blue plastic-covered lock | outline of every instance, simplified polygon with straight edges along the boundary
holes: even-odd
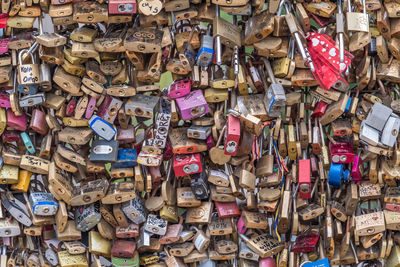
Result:
[[[108,141],[112,140],[116,134],[116,131],[114,127],[106,121],[96,115],[93,115],[89,121],[89,127],[100,137]]]
[[[346,170],[344,164],[336,163],[331,163],[330,169],[329,172],[329,177],[328,181],[329,185],[337,187],[340,187],[342,182],[342,180],[348,180],[350,176],[350,172],[347,168]]]
[[[302,266],[305,267],[330,267],[329,261],[326,257],[325,259],[318,260],[313,262],[306,263]]]

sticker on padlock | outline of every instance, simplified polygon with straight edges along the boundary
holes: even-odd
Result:
[[[92,130],[99,136],[103,138],[108,141],[112,140],[116,134],[116,130],[106,121],[102,119],[96,115],[93,115],[89,121],[89,125]]]
[[[189,175],[197,173],[201,173],[203,170],[201,159],[201,155],[198,153],[194,154],[190,154],[184,155],[174,154],[173,161],[173,166],[175,174],[176,177],[180,177],[182,176]]]

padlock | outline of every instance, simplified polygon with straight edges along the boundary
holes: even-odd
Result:
[[[23,50],[19,53],[18,58],[18,60],[20,63],[18,70],[19,83],[18,86],[18,91],[25,94],[35,94],[37,93],[40,81],[40,77],[39,66],[36,62],[35,58],[32,52],[28,52],[28,50]],[[32,60],[32,64],[23,64],[22,61],[22,54],[27,53],[31,56]]]
[[[78,230],[86,232],[95,227],[98,222],[100,221],[101,217],[100,210],[100,206],[99,202],[95,202],[93,203],[88,205],[77,207],[75,209],[75,216],[76,226]]]
[[[251,191],[255,190],[256,182],[255,168],[253,164],[249,162],[243,162],[242,166],[242,170],[239,176],[239,184],[241,187]]]
[[[205,68],[208,67],[212,60],[214,52],[214,41],[213,36],[211,36],[210,26],[209,28],[208,26],[206,33],[202,35],[200,42],[200,46],[196,59],[196,65],[200,66]]]
[[[282,107],[284,106],[286,101],[286,97],[283,88],[280,84],[276,83],[274,75],[270,64],[268,60],[264,58],[263,57],[263,61],[268,73],[270,79],[271,79],[272,83],[268,89],[264,97],[264,100],[266,104],[266,108],[267,110],[268,116],[273,117],[278,117],[280,116],[282,111]]]
[[[34,215],[50,216],[56,214],[56,213],[58,209],[58,204],[54,197],[51,193],[39,192],[34,192],[29,194],[29,200],[33,210]]]
[[[137,224],[138,224],[142,223],[146,221],[146,212],[142,199],[138,196],[135,197],[137,198],[134,198],[129,201],[122,203],[122,209],[125,215],[133,222]]]

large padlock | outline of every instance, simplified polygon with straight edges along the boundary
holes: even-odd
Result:
[[[34,54],[25,49],[19,52],[18,57],[19,64],[18,67],[18,80],[19,82],[18,87],[18,91],[25,94],[36,94],[38,90],[40,81],[40,75],[39,66],[36,61]],[[22,57],[26,53],[30,55],[32,62],[31,64],[23,64]]]

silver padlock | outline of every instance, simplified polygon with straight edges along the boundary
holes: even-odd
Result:
[[[211,133],[211,127],[207,126],[204,126],[192,125],[188,128],[187,132],[187,136],[190,138],[204,140],[206,140]]]
[[[14,219],[13,218],[10,220],[7,218],[3,218],[5,219],[0,219],[0,237],[10,237],[17,236],[21,234],[21,231],[19,223]]]
[[[27,95],[23,96],[19,99],[19,103],[20,107],[30,107],[34,106],[39,105],[45,102],[46,99],[45,94],[44,92],[36,94],[31,95]]]
[[[137,224],[140,224],[146,221],[146,211],[142,198],[139,196],[135,196],[137,197],[133,199],[122,203],[122,211],[124,212],[128,219]]]
[[[276,82],[274,74],[269,61],[265,58],[262,58],[262,59],[267,70],[269,76],[272,82],[264,96],[264,101],[269,118],[270,117],[280,117],[283,109],[285,107],[286,103],[286,97],[285,92],[282,85],[277,83]]]
[[[47,248],[45,252],[45,255],[46,259],[50,262],[52,266],[54,266],[58,265],[59,261],[58,262],[58,257],[56,252],[50,248]]]
[[[100,222],[101,218],[100,208],[100,204],[98,201],[91,204],[78,207],[75,208],[75,220],[77,229],[83,232],[84,232],[88,231],[94,227]]]
[[[159,97],[140,94],[141,95],[136,95],[129,98],[125,104],[125,112],[127,115],[140,117],[145,118],[153,118],[153,116],[157,113],[159,106],[158,104],[160,99]]]
[[[29,201],[32,208],[32,210],[33,214],[43,216],[51,216],[56,214],[59,206],[58,203],[54,197],[51,193],[43,192],[34,192],[29,194]]]
[[[208,259],[206,259],[202,261],[198,264],[198,267],[216,267],[216,265],[215,261]]]
[[[382,131],[386,123],[390,116],[393,112],[392,109],[378,102],[375,102],[375,103],[372,107],[365,121],[365,123],[372,127],[380,132]]]
[[[361,122],[359,138],[364,141],[371,145],[376,146],[378,145],[380,136],[380,132],[374,128],[368,125],[365,120]]]
[[[168,222],[154,214],[149,214],[148,216],[145,224],[144,227],[147,232],[159,235],[165,235],[167,228]]]
[[[137,244],[137,248],[139,248],[145,246],[150,246],[150,238],[152,234],[148,232],[143,228],[145,227],[141,227],[140,229],[140,233],[139,238]]]
[[[40,73],[40,84],[41,90],[46,92],[51,90],[52,88],[52,78],[50,65],[46,63],[42,62],[40,65],[39,69]]]
[[[398,115],[394,116],[394,112],[393,115],[389,117],[385,125],[381,135],[381,143],[390,147],[393,147],[396,141],[399,132],[400,124],[400,119],[396,116]]]

